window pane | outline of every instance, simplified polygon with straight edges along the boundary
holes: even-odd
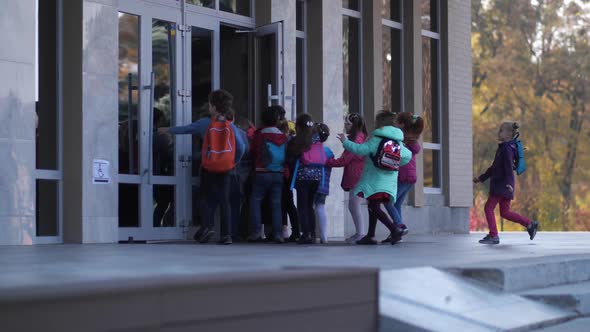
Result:
[[[209,30],[192,27],[191,40],[191,57],[192,105],[191,122],[195,122],[201,118],[209,116],[208,107],[208,93],[213,89],[212,80],[213,69],[212,46],[213,31]],[[192,141],[192,176],[199,176],[200,163],[199,163],[201,151],[201,141],[198,135],[191,135]]]
[[[175,123],[175,96],[173,92],[175,89],[174,84],[175,58],[176,52],[175,45],[176,27],[174,23],[153,19],[152,24],[152,69],[155,74],[154,90],[153,129],[152,153],[153,175],[174,175],[175,162],[174,157],[174,136],[167,134],[160,134],[156,129],[160,127],[172,127]]]
[[[385,26],[381,29],[383,30],[383,109],[394,111],[396,112],[402,109],[402,78],[401,43],[401,31],[397,29],[393,29]]]
[[[204,7],[213,8],[215,8],[215,0],[187,0],[186,3]]]
[[[134,15],[119,13],[119,59],[118,82],[119,118],[119,174],[138,174],[140,150],[139,152],[138,132],[139,114],[138,110],[139,104],[139,94],[138,90],[139,80],[138,74],[139,62],[139,17]]]
[[[423,153],[424,174],[423,172],[424,180],[424,187],[433,188],[441,188],[440,167],[440,150],[434,150],[424,149]]]
[[[220,87],[230,92],[233,96],[233,108],[236,114],[236,122],[239,126],[243,119],[254,121],[253,102],[253,93],[254,88],[252,83],[251,58],[252,51],[251,34],[241,33],[236,33],[237,28],[224,25],[220,26]],[[270,61],[277,58],[269,54],[261,53],[261,57],[264,57],[267,61],[264,70],[271,66]],[[266,88],[264,91],[264,101],[266,101]],[[277,84],[272,84],[275,89]]]
[[[304,2],[301,0],[297,0],[296,3],[296,30],[302,31],[306,31],[304,29]]]
[[[153,185],[153,227],[173,227],[175,224],[175,186],[171,185]]]
[[[360,0],[342,0],[343,4],[343,7],[349,9],[357,11],[361,10],[360,9]]]
[[[401,22],[401,0],[383,0],[382,14],[382,18],[399,22]]]
[[[439,98],[438,69],[438,40],[433,39],[426,37],[422,37],[422,57],[423,73],[422,77],[423,99],[423,115],[425,122],[425,129],[423,133],[424,142],[440,143],[440,135],[439,131],[440,121]]]
[[[232,13],[245,16],[251,16],[250,9],[250,0],[220,0],[219,2],[220,10],[223,11]]]
[[[139,218],[139,184],[131,184],[119,183],[119,205],[118,209],[119,223],[119,227],[140,227]]]
[[[38,2],[38,21],[37,27],[38,39],[36,59],[37,80],[36,93],[36,114],[38,118],[36,130],[36,168],[43,169],[58,170],[58,164],[58,84],[57,37],[57,0],[46,0]]]
[[[360,113],[360,91],[359,42],[359,20],[348,16],[343,16],[343,90],[344,114],[351,113]]]
[[[421,0],[421,15],[422,29],[431,31],[438,32],[438,23],[437,19],[438,15],[438,0]]]
[[[59,185],[57,180],[42,180],[38,179],[36,182],[36,236],[59,236],[59,215],[58,211],[59,203]]]
[[[305,109],[303,92],[304,94],[304,79],[305,75],[304,70],[304,40],[300,38],[296,38],[296,71],[297,69],[296,78],[296,92],[297,96],[296,100],[297,114],[303,113]]]

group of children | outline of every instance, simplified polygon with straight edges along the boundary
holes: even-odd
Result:
[[[252,242],[273,241],[277,243],[294,242],[306,244],[316,243],[316,215],[321,243],[328,243],[325,204],[329,191],[331,168],[344,167],[341,188],[349,194],[349,208],[355,227],[355,233],[345,241],[362,245],[373,245],[378,243],[374,236],[378,220],[391,232],[383,242],[398,243],[409,230],[402,220],[401,205],[417,180],[415,155],[420,152],[419,138],[424,128],[424,119],[408,112],[379,111],[375,118],[375,130],[369,135],[361,114],[349,113],[344,119],[345,132],[337,135],[345,151],[338,159],[324,144],[330,135],[330,130],[326,124],[314,122],[310,114],[299,114],[292,129],[290,122],[285,119],[285,110],[280,106],[270,106],[262,111],[260,128],[241,128],[234,124],[232,105],[233,98],[226,90],[216,90],[209,94],[209,116],[186,126],[160,129],[173,134],[196,134],[202,141],[200,189],[202,193],[200,208],[202,223],[193,237],[197,242],[206,243],[214,236],[213,223],[215,210],[220,207],[221,232],[220,243],[229,244],[237,240]],[[492,218],[495,204],[500,203],[502,216],[514,219],[528,228],[532,240],[539,224],[509,212],[510,197],[504,196],[505,190],[498,194],[491,191],[489,203]],[[490,234],[481,243],[499,243],[495,229],[490,223]],[[482,181],[491,176],[492,181],[498,181],[494,166],[474,182]],[[366,231],[361,205],[366,199],[370,221]],[[284,231],[288,219],[291,224],[291,234],[288,238]],[[507,182],[513,192],[514,182],[512,174],[512,182]],[[298,194],[295,206],[293,189]],[[508,153],[501,153],[503,159]],[[486,203],[486,217],[489,209]],[[248,227],[241,227],[246,222]]]

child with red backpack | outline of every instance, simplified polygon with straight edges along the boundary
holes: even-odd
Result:
[[[314,124],[309,114],[300,114],[296,120],[296,130],[297,134],[294,139],[290,142],[287,151],[288,161],[293,171],[293,178],[289,189],[297,189],[297,205],[302,234],[297,243],[300,244],[308,244],[315,243],[314,233],[315,231],[315,221],[314,200],[319,186],[322,179],[322,170],[326,160],[325,153],[318,134],[314,129]],[[322,161],[322,155],[325,159]]]
[[[269,208],[272,216],[272,222],[273,238],[276,243],[284,243],[282,228],[282,217],[281,200],[285,163],[285,153],[288,137],[280,130],[276,127],[281,119],[281,112],[285,112],[281,106],[276,105],[266,108],[262,114],[262,127],[254,133],[251,151],[252,158],[255,164],[255,172],[253,180],[250,207],[250,234],[248,237],[248,242],[258,242],[262,241],[261,223],[261,207],[263,199],[268,195],[270,202]]]
[[[380,221],[390,230],[391,244],[397,243],[401,238],[401,230],[392,221],[388,214],[382,210],[381,206],[395,200],[397,195],[397,180],[399,167],[408,163],[412,156],[410,151],[402,143],[404,138],[403,133],[400,129],[394,127],[395,113],[383,111],[377,114],[375,121],[375,130],[369,140],[361,145],[348,140],[344,134],[339,134],[338,138],[343,144],[344,149],[360,156],[365,156],[365,164],[361,178],[354,190],[354,194],[358,195],[367,199],[370,218],[369,229],[366,236],[356,242],[359,244],[377,244],[375,238],[376,220]]]
[[[203,118],[189,125],[170,128],[159,128],[159,131],[168,132],[175,135],[184,134],[192,134],[199,135],[203,142],[201,154],[201,191],[206,193],[200,203],[200,208],[203,214],[203,226],[194,234],[194,239],[201,243],[207,243],[215,234],[213,226],[215,211],[220,206],[221,234],[219,244],[232,244],[231,229],[230,186],[232,172],[243,156],[247,144],[234,125],[226,116],[232,111],[233,96],[224,90],[214,90],[209,95],[209,108],[210,118]]]

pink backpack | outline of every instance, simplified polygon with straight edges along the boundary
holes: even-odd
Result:
[[[305,165],[325,165],[327,158],[322,142],[317,142],[312,144],[309,150],[303,153],[301,158],[301,162]]]

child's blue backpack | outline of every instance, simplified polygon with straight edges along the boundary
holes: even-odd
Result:
[[[262,146],[262,163],[267,170],[273,172],[278,172],[283,171],[285,159],[285,150],[286,144],[277,145],[265,139]]]
[[[519,137],[520,134],[516,134],[516,135],[513,139],[514,144],[516,145],[517,155],[514,161],[513,169],[516,171],[517,175],[520,175],[526,171],[526,165],[524,157],[524,149],[520,140]]]

